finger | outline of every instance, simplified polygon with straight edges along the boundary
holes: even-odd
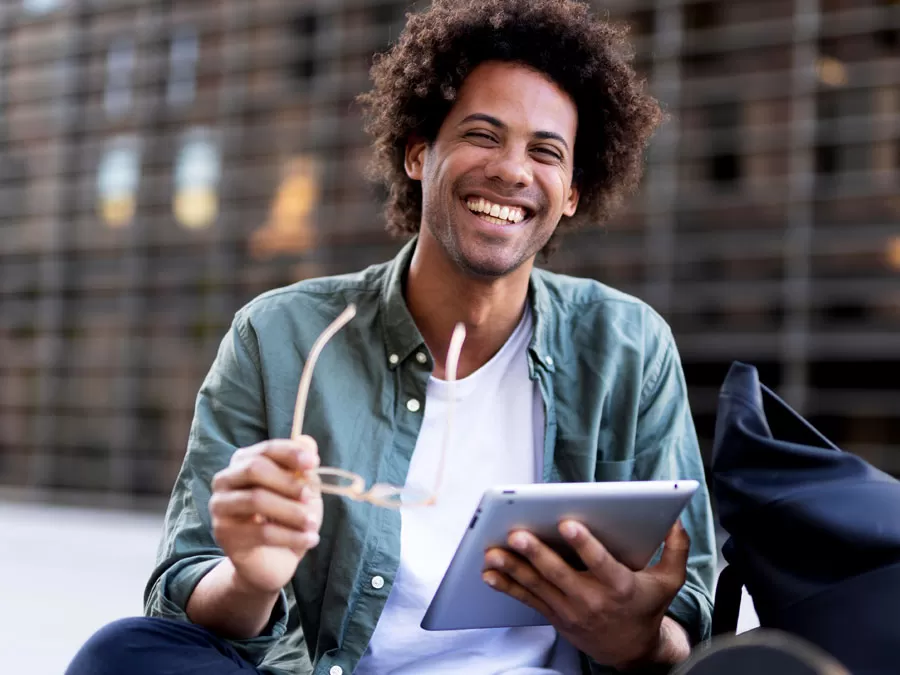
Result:
[[[494,570],[488,570],[483,573],[483,581],[496,591],[504,593],[516,599],[540,613],[552,623],[555,617],[553,610],[539,597],[501,572]]]
[[[299,556],[318,545],[320,540],[319,532],[302,532],[287,528],[272,522],[258,524],[251,521],[228,518],[222,518],[214,522],[216,537],[223,546],[228,543],[246,548],[258,546],[269,546],[289,549]]]
[[[302,531],[318,531],[320,525],[319,518],[319,510],[294,499],[288,499],[276,493],[260,488],[243,490],[235,490],[214,494],[209,503],[210,513],[217,518],[245,519],[258,516],[265,521],[274,522],[287,528]]]
[[[239,462],[258,455],[264,455],[280,466],[287,470],[296,472],[309,470],[319,466],[319,460],[317,444],[311,436],[301,436],[296,439],[271,439],[237,451],[234,459]]]
[[[625,593],[633,582],[634,572],[614,558],[600,541],[596,539],[584,525],[575,521],[567,520],[560,524],[559,531],[568,543],[574,549],[594,578],[614,590]]]
[[[540,570],[535,567],[529,560],[499,548],[495,548],[487,551],[485,558],[485,569],[498,570],[547,604],[557,615],[566,612],[568,600],[564,594],[552,579],[545,578]],[[538,544],[543,545],[535,539]]]
[[[690,551],[690,538],[679,519],[669,531],[666,537],[662,554],[659,561],[653,570],[669,577],[680,586],[686,577],[686,569]]]
[[[286,469],[272,460],[268,455],[262,454],[247,455],[245,460],[234,462],[214,476],[212,486],[214,493],[253,488],[261,488],[275,492],[289,498],[296,499],[300,497],[304,486],[303,480],[297,478],[295,472]]]
[[[565,596],[572,597],[579,597],[583,592],[583,581],[578,572],[574,569],[553,550],[532,534],[525,531],[512,532],[508,540],[509,546],[530,563],[542,576]]]

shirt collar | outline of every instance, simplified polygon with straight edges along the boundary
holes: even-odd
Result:
[[[555,363],[552,356],[551,338],[556,330],[555,319],[552,302],[543,271],[538,269],[532,269],[529,284],[529,299],[532,308],[534,325],[532,339],[529,347],[535,362],[551,372],[555,371]]]
[[[404,284],[406,276],[417,241],[417,237],[413,237],[400,251],[391,262],[382,289],[381,298],[384,338],[389,366],[393,370],[414,351],[424,345],[424,341],[408,309],[404,295]]]
[[[416,350],[424,346],[424,341],[408,309],[404,295],[404,283],[418,237],[414,237],[406,243],[390,264],[382,289],[381,296],[384,336],[389,366],[393,370]],[[551,372],[556,370],[550,347],[550,337],[554,331],[552,305],[549,291],[541,270],[533,269],[530,276],[528,297],[533,314],[534,327],[532,339],[529,348],[536,362]]]

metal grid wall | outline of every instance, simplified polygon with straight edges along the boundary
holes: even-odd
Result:
[[[182,458],[196,392],[235,309],[261,291],[310,276],[347,271],[390,257],[399,245],[381,232],[377,191],[362,178],[368,151],[353,98],[366,87],[371,53],[384,48],[402,27],[405,3],[381,0],[196,0],[15,0],[0,7],[0,485],[48,498],[73,497],[133,504],[165,498]],[[602,4],[612,17],[633,24],[639,67],[672,115],[651,146],[645,187],[626,213],[611,223],[570,235],[549,267],[602,280],[650,301],[673,325],[686,369],[699,431],[708,450],[718,385],[732,359],[747,361],[837,442],[900,474],[900,7],[889,0],[616,0]]]

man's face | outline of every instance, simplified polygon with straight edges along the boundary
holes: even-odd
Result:
[[[545,75],[515,63],[489,62],[477,66],[464,81],[456,101],[443,123],[435,141],[430,147],[423,141],[411,141],[407,147],[406,168],[411,178],[421,181],[423,198],[422,237],[431,236],[451,259],[467,274],[491,278],[506,275],[534,258],[550,238],[563,215],[574,215],[578,199],[577,190],[572,186],[574,146],[577,127],[577,109],[572,99]]]

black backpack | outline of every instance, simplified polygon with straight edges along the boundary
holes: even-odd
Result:
[[[753,366],[734,362],[720,391],[713,451],[711,490],[717,505],[720,523],[729,535],[722,552],[727,564],[717,583],[713,635],[735,631],[742,584],[751,596],[762,628],[774,629],[798,636],[828,652],[855,675],[900,674],[900,482],[852,454],[839,449],[762,383]]]

